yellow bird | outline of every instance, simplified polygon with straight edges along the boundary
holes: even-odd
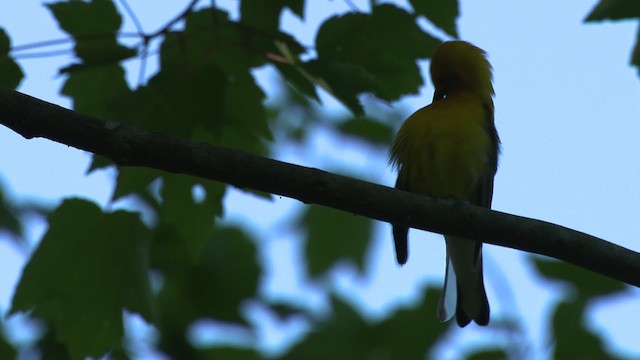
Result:
[[[406,120],[396,135],[390,150],[390,162],[398,171],[396,188],[428,196],[452,198],[490,209],[493,192],[494,176],[497,170],[500,142],[494,123],[492,69],[483,50],[469,43],[461,41],[450,41],[439,45],[432,57],[430,71],[435,90],[432,103],[416,112]],[[490,312],[483,281],[482,243],[445,235],[447,258],[447,264],[444,287],[438,310],[438,320],[445,321],[451,319],[455,312],[457,324],[463,328],[473,320],[479,325],[488,325]],[[409,228],[394,223],[393,232],[397,260],[402,266],[408,259],[407,237]]]

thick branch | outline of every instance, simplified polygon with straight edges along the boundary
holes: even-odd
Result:
[[[107,157],[121,165],[150,167],[176,173],[181,173],[223,182],[242,188],[250,188],[297,199],[305,203],[314,203],[388,222],[398,223],[433,232],[449,234],[553,257],[619,280],[640,287],[640,254],[592,236],[550,223],[444,200],[438,200],[318,170],[260,157],[239,151],[186,140],[155,132],[151,132],[115,122],[107,122],[74,112],[11,90],[0,88],[0,122],[27,138],[42,137]]]

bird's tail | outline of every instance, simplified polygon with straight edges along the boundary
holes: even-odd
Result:
[[[399,265],[403,265],[407,262],[408,258],[408,232],[409,228],[405,226],[394,224],[393,226],[392,224],[394,242],[396,254],[396,258]]]
[[[447,236],[447,273],[445,277],[445,286],[440,303],[438,316],[440,320],[447,320],[453,316],[453,303],[455,303],[455,310],[456,320],[459,326],[463,327],[473,321],[482,326],[487,325],[489,321],[490,309],[484,285],[482,259],[481,244],[468,240]]]

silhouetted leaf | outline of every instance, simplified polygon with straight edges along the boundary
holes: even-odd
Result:
[[[391,141],[395,131],[388,125],[374,119],[358,117],[350,119],[338,126],[339,130],[346,134],[359,137],[369,142],[379,145],[388,145]]]
[[[455,21],[459,15],[458,0],[448,0],[444,1],[432,0],[409,0],[416,14],[424,16],[431,22],[438,27],[443,30],[448,34],[456,38],[458,37],[457,29]]]
[[[593,22],[607,20],[616,20],[640,18],[640,2],[633,0],[600,0],[598,4],[594,7],[585,20],[585,22]]]
[[[155,169],[135,167],[124,167],[119,169],[116,183],[116,187],[112,197],[112,201],[115,201],[123,197],[133,193],[140,193],[146,191],[146,188],[155,180],[162,175],[161,171]]]
[[[22,227],[21,222],[19,216],[20,212],[13,203],[5,199],[4,190],[1,186],[0,189],[0,230],[5,230],[17,237],[22,236]]]
[[[631,64],[637,68],[637,71],[640,71],[640,30],[639,30],[636,36],[636,41],[632,54],[631,60]]]
[[[123,69],[120,65],[115,64],[113,65],[95,67],[69,74],[61,91],[62,94],[70,97],[73,101],[74,110],[106,120],[120,120],[114,117],[113,109],[122,105],[114,101],[119,97],[130,92],[125,79],[125,73]]]
[[[71,72],[89,68],[99,65],[113,65],[124,59],[131,57],[136,54],[135,50],[128,48],[117,43],[116,33],[120,28],[122,20],[113,2],[109,0],[92,0],[88,2],[80,1],[69,1],[47,4],[57,21],[60,28],[75,38],[76,42],[74,49],[77,57],[83,60],[81,65],[71,65],[61,70],[63,72]]]
[[[606,352],[603,341],[586,329],[584,325],[585,319],[584,313],[585,307],[576,302],[562,302],[557,307],[554,313],[553,320],[553,340],[555,341],[554,358],[557,359],[615,359],[617,358]]]
[[[416,63],[417,59],[428,58],[440,41],[420,30],[411,14],[393,5],[384,4],[374,6],[371,14],[353,12],[331,18],[324,22],[318,32],[316,39],[316,48],[319,58],[306,65],[309,72],[326,82],[330,90],[353,111],[357,114],[361,113],[357,99],[360,93],[369,92],[381,99],[389,101],[397,100],[403,95],[417,93],[424,80]]]
[[[440,337],[447,327],[437,322],[435,315],[438,301],[438,291],[426,291],[426,301],[422,304],[410,309],[401,309],[392,317],[382,322],[373,324],[366,322],[349,306],[334,297],[332,304],[333,312],[330,318],[322,322],[300,343],[282,358],[287,359],[416,359],[425,358],[427,351]]]
[[[337,260],[348,259],[354,262],[362,270],[364,266],[364,257],[372,231],[372,221],[367,218],[320,206],[308,206],[301,218],[301,224],[307,232],[307,237],[305,245],[305,253],[308,264],[309,273],[313,277],[319,276],[329,269]]]
[[[8,342],[4,334],[4,331],[0,328],[0,359],[13,359],[17,358],[17,352],[13,345]],[[0,323],[0,327],[1,326],[4,324]]]
[[[226,189],[225,185],[215,182],[202,182],[195,178],[183,175],[168,174],[163,177],[161,193],[162,201],[159,212],[159,221],[164,225],[173,227],[181,240],[187,245],[190,256],[195,259],[199,258],[200,253],[208,235],[212,231],[215,218],[222,214],[222,199]],[[198,202],[192,195],[193,188],[197,185],[205,191],[204,198]]]
[[[266,359],[261,354],[252,349],[247,349],[227,347],[216,347],[208,349],[201,350],[199,356],[198,354],[198,359],[203,360],[254,360]]]
[[[583,301],[591,297],[605,295],[625,290],[626,286],[621,282],[599,274],[575,266],[566,262],[551,260],[547,258],[535,257],[531,257],[535,266],[542,276],[554,280],[561,280],[567,282],[575,287],[578,293],[578,297]]]
[[[466,357],[466,360],[492,360],[509,359],[508,354],[504,350],[498,349],[487,349],[489,350],[484,350],[472,353],[470,356]]]
[[[18,64],[8,55],[11,48],[10,40],[4,29],[0,28],[0,86],[2,86],[13,89],[17,88],[24,76],[22,70]]]
[[[99,356],[121,344],[123,333],[122,314],[123,308],[139,314],[151,321],[151,297],[148,278],[148,231],[142,224],[137,214],[121,211],[105,214],[92,202],[76,199],[66,201],[49,217],[49,229],[24,270],[13,300],[11,312],[33,310],[33,315],[47,321],[55,333],[57,340],[66,346],[74,359],[83,359],[87,356]]]

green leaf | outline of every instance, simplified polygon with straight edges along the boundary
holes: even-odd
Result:
[[[414,359],[423,358],[427,352],[444,334],[449,328],[449,323],[440,323],[436,318],[436,313],[441,291],[429,287],[424,293],[424,300],[417,305],[407,308],[400,309],[394,314],[386,320],[375,326],[379,334],[379,343],[388,349],[390,355],[389,359]]]
[[[332,305],[333,313],[330,318],[325,321],[314,328],[307,338],[290,350],[282,359],[286,360],[291,359],[332,359],[336,360],[369,358],[372,355],[369,350],[374,344],[378,346],[372,338],[371,329],[355,311],[337,298],[333,298]]]
[[[200,351],[198,359],[205,360],[218,360],[222,359],[227,360],[262,360],[266,358],[260,354],[252,349],[247,349],[231,347],[216,347]]]
[[[118,169],[118,175],[116,181],[116,187],[111,200],[115,201],[125,196],[132,194],[140,194],[146,191],[147,187],[155,180],[163,174],[160,171],[155,169],[138,167],[122,167]]]
[[[305,243],[305,255],[307,260],[309,273],[313,278],[321,275],[339,260],[344,259],[352,260],[362,271],[364,267],[364,260],[366,251],[372,232],[372,221],[367,218],[320,206],[311,205],[307,207],[300,220],[300,224],[307,232]]]
[[[171,33],[167,35],[163,44],[161,54],[162,67],[166,65],[165,61],[180,62],[187,64],[215,65],[225,73],[246,73],[248,69],[262,65],[266,62],[266,57],[259,48],[253,48],[254,43],[261,35],[242,26],[235,22],[229,20],[227,13],[219,10],[205,9],[191,13],[187,18],[184,32]]]
[[[585,22],[594,22],[606,20],[616,20],[640,18],[640,2],[633,0],[600,0],[600,1],[589,14],[585,20]]]
[[[314,81],[340,101],[351,111],[357,115],[363,115],[364,111],[359,99],[358,95],[382,86],[376,77],[364,68],[359,65],[333,59],[328,57],[318,59],[309,61],[300,65],[300,68],[312,75],[315,78]]]
[[[257,1],[245,0],[240,2],[241,22],[243,23],[262,30],[277,31],[279,28],[280,20],[280,16],[283,9],[289,1],[287,0],[272,0],[268,1],[260,0]],[[300,0],[296,0],[296,2],[303,2]]]
[[[553,318],[553,339],[555,340],[554,359],[617,359],[607,352],[603,340],[596,336],[584,327],[584,317],[585,307],[573,302],[562,302],[555,310]]]
[[[91,174],[95,170],[107,168],[115,165],[113,161],[110,159],[106,157],[96,154],[92,154],[92,160],[86,172],[87,175]]]
[[[240,304],[247,299],[255,296],[260,276],[260,269],[257,263],[257,253],[254,243],[247,234],[236,228],[225,227],[215,229],[208,238],[200,257],[196,263],[186,261],[186,249],[176,237],[167,236],[167,232],[159,232],[160,237],[154,241],[154,256],[165,278],[163,287],[158,297],[158,306],[160,313],[159,329],[161,334],[159,348],[174,358],[193,358],[194,349],[186,340],[186,330],[195,319],[212,318],[223,321],[241,323],[245,322],[240,312]]]
[[[459,15],[458,0],[447,0],[443,1],[433,0],[409,0],[416,14],[424,16],[431,22],[438,27],[443,30],[448,34],[456,38],[458,37],[456,24],[456,20]]]
[[[0,358],[3,359],[16,359],[17,357],[17,352],[15,348],[6,338],[2,329],[3,324],[0,321]]]
[[[18,64],[11,58],[9,54],[11,47],[10,39],[3,28],[0,28],[0,85],[8,88],[15,89],[18,87],[24,76],[22,70]]]
[[[199,258],[207,236],[213,229],[215,218],[222,215],[222,201],[226,188],[225,184],[210,182],[202,182],[198,179],[186,175],[168,174],[163,176],[163,182],[161,192],[162,201],[159,213],[159,221],[164,225],[174,227],[179,237],[187,246],[188,252],[191,258],[195,259]],[[192,194],[194,186],[201,186],[206,194],[201,202],[195,200]]]
[[[49,329],[43,337],[39,339],[37,344],[40,351],[42,351],[43,355],[42,359],[47,360],[57,360],[70,359],[72,358],[67,347],[56,339],[55,329]]]
[[[65,345],[74,359],[83,359],[88,356],[98,357],[121,345],[123,334],[122,313],[123,309],[138,313],[148,321],[152,320],[151,295],[148,276],[148,232],[137,214],[121,211],[105,214],[93,203],[77,199],[65,201],[49,218],[49,229],[24,270],[12,302],[12,312],[33,310],[33,315],[46,321],[54,332],[57,340]]]
[[[552,260],[547,258],[537,257],[531,257],[535,266],[541,275],[549,279],[556,280],[562,280],[574,286],[577,291],[577,296],[581,301],[585,301],[590,297],[606,295],[625,290],[628,288],[621,282],[570,264],[565,262]]]
[[[430,289],[426,294],[426,303],[413,308],[400,310],[392,317],[380,323],[374,324],[368,324],[350,307],[334,297],[332,303],[333,313],[331,317],[317,326],[311,334],[282,358],[285,359],[334,359],[338,360],[347,359],[422,359],[426,357],[427,351],[442,335],[448,327],[438,323],[435,316],[438,299],[438,292]]]
[[[76,56],[83,60],[83,65],[72,65],[60,70],[64,72],[70,72],[98,65],[111,65],[136,54],[135,50],[117,44],[116,32],[121,28],[122,20],[112,0],[93,0],[89,2],[79,1],[70,1],[47,4],[57,21],[61,29],[75,38],[76,42],[75,48]]]
[[[72,0],[70,1],[62,1],[45,5],[51,10],[61,29],[73,36],[91,35],[96,34],[115,33],[120,29],[122,20],[112,0],[105,0],[77,1]]]
[[[291,64],[273,63],[282,76],[291,87],[308,97],[317,101],[320,100],[313,82],[302,74],[298,66],[290,65]]]
[[[353,104],[358,94],[368,91],[383,100],[394,101],[407,94],[414,94],[418,92],[423,80],[416,60],[429,57],[440,41],[420,29],[412,15],[394,5],[382,4],[374,7],[371,14],[353,12],[331,18],[323,23],[316,38],[316,48],[318,55],[317,64],[309,70],[313,75],[326,81],[330,90],[334,93],[352,109],[358,109]],[[355,81],[360,83],[345,86]]]
[[[249,141],[272,140],[272,134],[268,126],[266,115],[266,111],[263,105],[265,99],[265,95],[261,88],[256,84],[253,76],[247,74],[235,76],[227,87],[225,93],[225,125],[235,130],[236,133],[242,133]]]
[[[12,202],[6,199],[4,193],[4,189],[0,186],[0,230],[5,230],[17,237],[21,237],[23,233],[21,222],[19,217],[21,212]]]
[[[473,353],[469,356],[465,358],[468,360],[488,360],[505,359],[509,359],[508,353],[501,349],[484,349]]]
[[[121,105],[116,101],[118,97],[131,93],[126,82],[124,69],[118,65],[110,65],[87,69],[83,71],[74,72],[69,75],[60,93],[73,99],[74,110],[86,114],[108,120],[116,120],[113,111]]]
[[[394,130],[388,125],[374,119],[363,117],[358,117],[356,118],[352,118],[343,123],[341,123],[337,128],[345,134],[361,138],[377,145],[388,145],[394,137]]]
[[[636,37],[636,42],[632,53],[631,64],[636,67],[640,76],[640,29]]]

